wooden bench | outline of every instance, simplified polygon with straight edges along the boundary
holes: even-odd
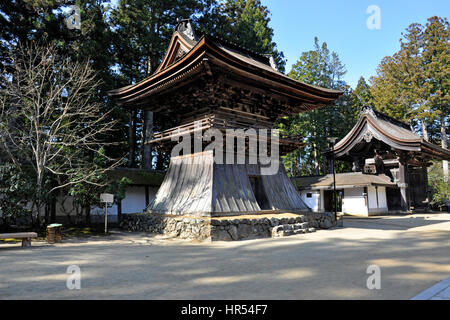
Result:
[[[22,241],[22,247],[30,247],[31,245],[31,238],[35,238],[37,237],[37,233],[33,232],[24,232],[20,233],[6,233],[0,234],[0,239],[21,239]]]

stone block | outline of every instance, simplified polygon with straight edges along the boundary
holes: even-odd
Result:
[[[233,240],[238,240],[239,238],[238,234],[237,227],[236,225],[231,225],[228,230],[228,232]]]
[[[211,225],[215,226],[219,226],[221,225],[221,221],[216,219],[211,219]]]
[[[279,219],[278,219],[274,217],[270,219],[271,226],[274,227],[278,225],[279,225]]]
[[[238,238],[240,239],[247,238],[252,235],[253,231],[252,233],[253,229],[252,226],[248,224],[242,224],[242,223],[237,226],[237,228]]]
[[[333,226],[332,222],[328,219],[324,219],[323,221],[319,223],[320,228],[328,229],[332,227]]]

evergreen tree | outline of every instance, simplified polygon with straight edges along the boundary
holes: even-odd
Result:
[[[427,97],[427,106],[430,111],[430,118],[436,123],[440,133],[441,143],[442,148],[448,148],[448,131],[450,107],[450,96],[449,92],[450,82],[450,38],[449,23],[447,19],[434,16],[429,18],[425,27],[423,43],[423,56],[426,81],[423,87],[423,95]],[[448,184],[448,161],[444,160],[442,164],[443,168],[444,181]]]
[[[262,5],[260,0],[227,0],[217,5],[213,6],[211,11],[198,20],[200,29],[202,31],[224,39],[261,54],[272,54],[280,71],[284,73],[286,61],[282,52],[278,51],[276,43],[273,40],[274,30],[269,26],[270,20],[270,12],[266,6]]]
[[[401,50],[390,57],[384,57],[377,69],[377,76],[371,78],[372,86],[371,90],[372,102],[378,110],[402,121],[410,122],[414,126],[418,125],[415,120],[419,114],[422,118],[424,124],[425,122],[425,100],[418,89],[423,86],[425,80],[420,55],[420,49],[422,45],[422,26],[418,24],[411,24],[407,29],[407,33],[403,34],[404,38],[401,42]]]
[[[159,65],[168,46],[178,19],[201,16],[205,12],[209,12],[215,1],[211,0],[196,1],[192,0],[120,0],[116,9],[112,10],[110,17],[110,24],[112,31],[112,48],[114,60],[114,66],[116,77],[115,88],[135,83],[151,75]],[[129,113],[127,133],[129,153],[128,166],[133,167],[139,165],[140,158],[139,154],[142,154],[144,118],[141,111],[134,110]],[[155,116],[153,126],[155,131],[165,129],[165,122]],[[163,169],[163,154],[158,152],[157,169]]]
[[[371,99],[372,99],[370,91],[370,87],[368,83],[365,81],[364,77],[361,76],[359,80],[358,81],[356,88],[352,91],[352,104],[355,108],[355,109],[359,111],[363,107],[370,104]]]
[[[371,78],[371,100],[377,109],[397,119],[410,122],[425,139],[436,143],[440,142],[443,148],[448,148],[448,131],[447,133],[450,96],[448,91],[449,85],[450,63],[450,37],[447,18],[430,17],[425,26],[415,23],[410,25],[402,35],[400,50],[391,57],[385,57],[377,69],[377,76]],[[448,161],[443,162],[444,175],[448,178]]]
[[[355,122],[357,112],[351,102],[351,92],[349,87],[342,78],[346,72],[345,67],[340,60],[338,54],[329,50],[325,42],[320,44],[317,36],[314,41],[314,50],[302,53],[299,59],[293,66],[288,76],[300,81],[310,84],[344,91],[343,96],[333,105],[296,115],[292,117],[286,117],[280,125],[281,130],[291,134],[297,134],[305,137],[305,147],[286,156],[284,160],[288,172],[292,175],[316,175],[328,173],[322,152],[329,147],[327,137],[335,137],[342,138],[351,128]],[[335,169],[339,171],[348,169],[344,163]]]

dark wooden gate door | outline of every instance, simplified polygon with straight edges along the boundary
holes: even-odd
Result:
[[[333,191],[331,190],[325,190],[324,193],[324,210],[327,211],[332,211],[334,210],[333,195]]]
[[[260,176],[249,176],[249,178],[252,188],[252,190],[255,196],[257,202],[259,206],[262,210],[266,210],[271,209],[268,199],[265,192],[264,186],[262,180]]]
[[[427,180],[423,173],[422,168],[414,168],[409,170],[409,180],[408,187],[410,195],[410,205],[416,209],[421,208],[427,207],[425,202],[427,197]]]
[[[393,188],[390,187],[386,188],[386,194],[388,210],[390,211],[395,210],[401,210],[401,196],[399,188]]]

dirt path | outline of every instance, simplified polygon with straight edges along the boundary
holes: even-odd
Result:
[[[23,249],[13,244],[0,244],[0,299],[226,299],[409,299],[450,275],[450,214],[402,216],[364,219],[345,218],[344,228],[275,239],[263,239],[233,242],[198,243],[179,240],[168,240],[143,234],[131,233],[119,233],[107,238],[71,239],[64,243],[51,246],[41,242],[33,242],[32,249]],[[67,268],[71,265],[78,265],[81,271],[81,290],[70,290],[66,288]],[[366,281],[369,276],[366,272],[369,265],[378,265],[381,270],[381,290],[367,290]]]

